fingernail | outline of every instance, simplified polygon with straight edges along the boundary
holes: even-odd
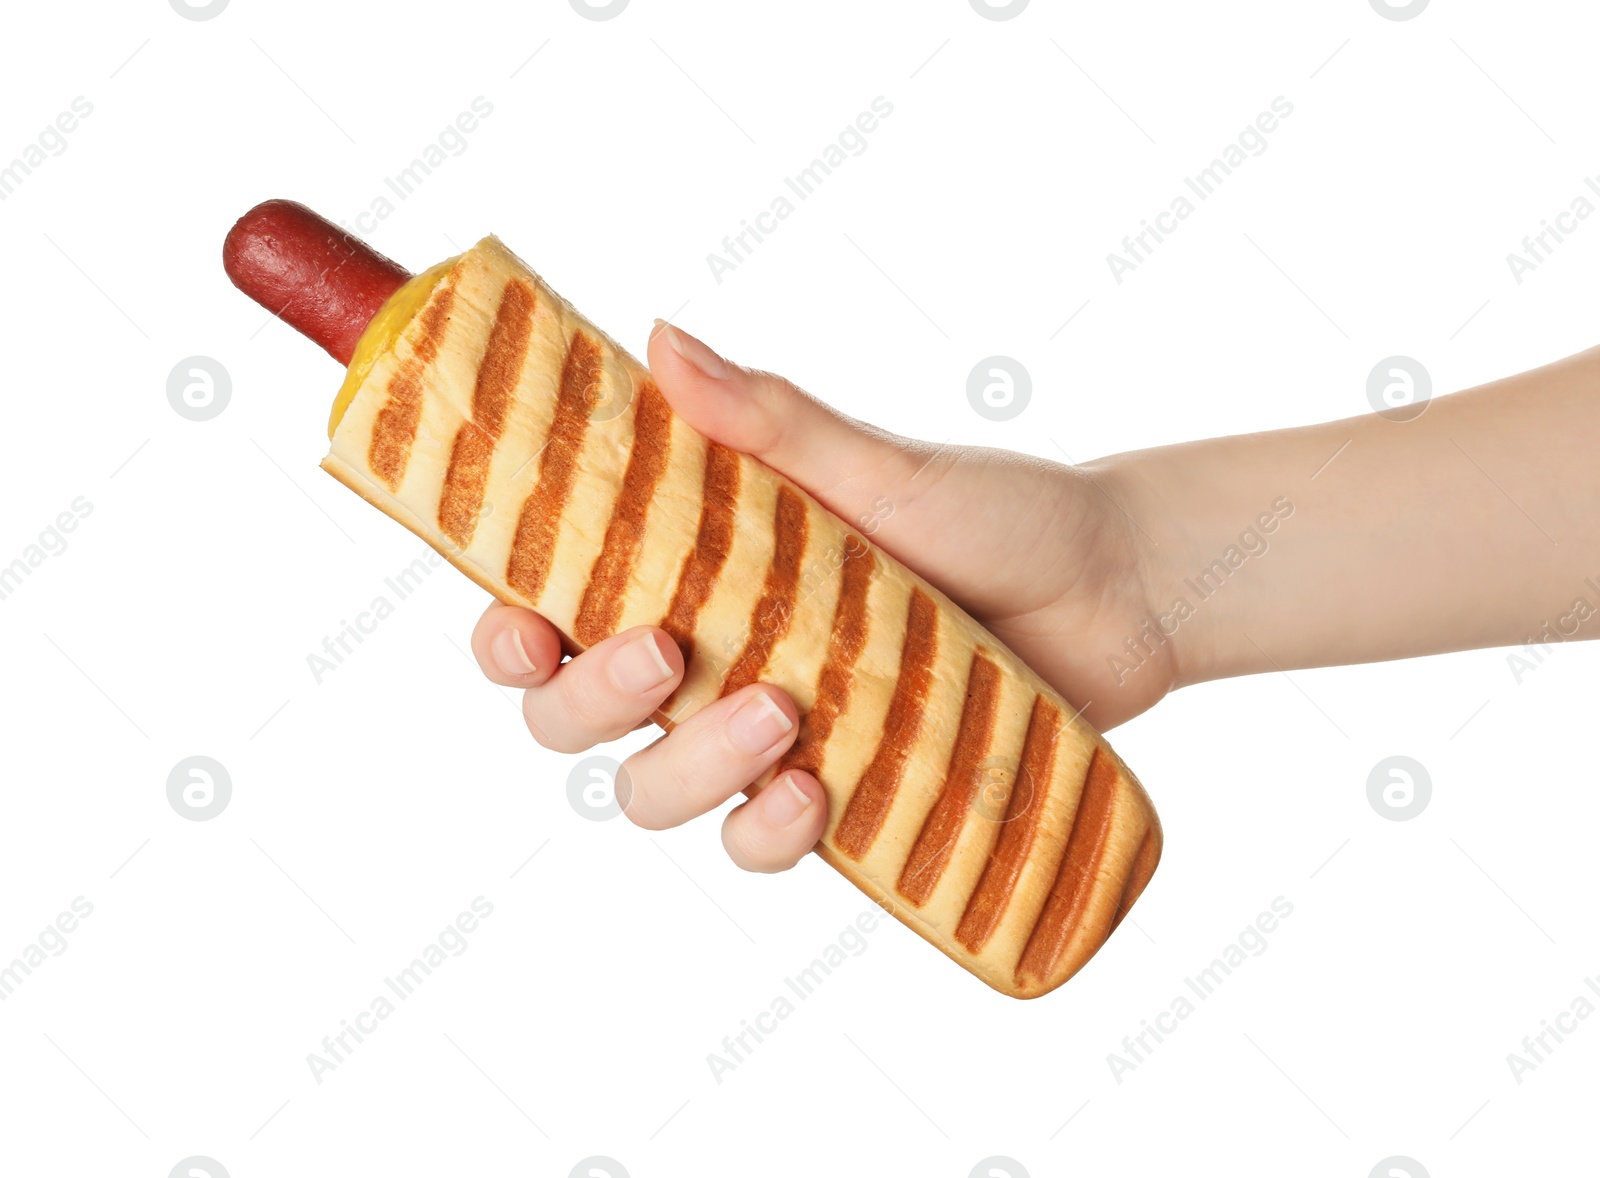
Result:
[[[783,711],[763,691],[753,695],[730,716],[727,722],[728,739],[736,749],[748,756],[755,756],[769,749],[794,726]]]
[[[514,627],[508,626],[495,637],[492,644],[492,653],[494,661],[500,671],[507,676],[520,676],[533,673],[538,669],[527,653],[519,631]]]
[[[773,826],[781,829],[791,825],[803,816],[812,804],[812,799],[796,782],[794,776],[787,773],[781,780],[771,783],[763,792],[763,796],[772,795],[766,802],[766,816]]]
[[[731,373],[730,365],[724,359],[699,339],[661,319],[656,319],[656,324],[663,333],[673,350],[703,374],[714,379],[726,379]]]
[[[610,661],[609,671],[612,681],[619,690],[635,694],[642,694],[660,686],[672,677],[673,671],[662,654],[652,633],[645,633],[616,650]]]

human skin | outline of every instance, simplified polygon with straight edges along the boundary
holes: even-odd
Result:
[[[674,411],[704,436],[754,456],[795,481],[841,518],[880,517],[872,541],[945,591],[1104,731],[1141,713],[1177,687],[1249,673],[1393,659],[1525,642],[1551,619],[1567,615],[1600,564],[1600,466],[1589,453],[1600,434],[1600,349],[1428,403],[1420,416],[1402,422],[1378,415],[1115,455],[1075,467],[996,449],[938,445],[902,438],[846,417],[778,376],[733,365],[683,329],[658,323],[647,350],[652,374]],[[524,691],[523,713],[535,740],[556,751],[579,751],[639,728],[682,679],[682,656],[659,627],[628,630],[563,663],[559,632],[531,610],[494,604],[476,626],[471,646],[486,676]],[[625,813],[647,829],[672,827],[717,808],[777,761],[798,736],[799,712],[783,691],[757,683],[712,704],[624,763],[633,789]],[[811,849],[826,825],[826,793],[811,774],[790,770],[728,813],[721,837],[734,862],[750,871],[786,870]],[[1600,627],[1583,625],[1565,638],[1590,638]]]

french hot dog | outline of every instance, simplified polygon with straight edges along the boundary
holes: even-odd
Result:
[[[1053,689],[950,600],[769,467],[702,438],[673,413],[644,366],[591,324],[493,236],[416,278],[300,205],[270,201],[244,217],[229,235],[224,262],[235,283],[351,366],[334,410],[325,470],[427,541],[499,600],[539,611],[579,650],[634,624],[661,624],[687,656],[684,682],[655,718],[668,728],[726,692],[759,679],[785,689],[804,715],[798,740],[779,766],[804,766],[825,785],[831,810],[818,854],[915,931],[1002,993],[1033,998],[1064,982],[1098,949],[1148,883],[1161,854],[1162,829],[1145,791],[1123,762]]]

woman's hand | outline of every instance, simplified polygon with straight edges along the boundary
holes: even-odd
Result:
[[[1115,470],[1091,471],[993,449],[941,446],[900,438],[846,417],[777,376],[734,366],[681,329],[661,324],[649,343],[650,370],[671,407],[698,432],[779,470],[964,607],[1103,730],[1149,708],[1178,680],[1176,644],[1162,641],[1131,674],[1117,671],[1111,660],[1154,614],[1146,587],[1149,558],[1137,525],[1123,512]],[[577,752],[640,727],[679,684],[684,670],[676,645],[657,627],[640,627],[616,635],[561,665],[560,638],[553,626],[531,611],[496,604],[487,609],[473,633],[472,648],[486,675],[497,684],[525,689],[523,712],[535,740],[554,751]],[[799,713],[784,692],[756,683],[708,706],[624,763],[632,788],[625,813],[649,830],[674,826],[718,807],[776,762],[799,735]],[[791,867],[815,844],[826,824],[828,799],[814,776],[789,770],[727,815],[722,838],[732,860],[747,870],[776,871]]]

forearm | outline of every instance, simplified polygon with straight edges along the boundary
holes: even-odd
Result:
[[[1181,684],[1267,670],[1384,660],[1469,648],[1523,643],[1546,627],[1568,639],[1600,634],[1600,574],[1600,352],[1599,347],[1543,368],[1432,401],[1420,417],[1400,423],[1374,414],[1305,428],[1224,438],[1121,455],[1095,465],[1138,528],[1156,626],[1145,635],[1174,644]]]

